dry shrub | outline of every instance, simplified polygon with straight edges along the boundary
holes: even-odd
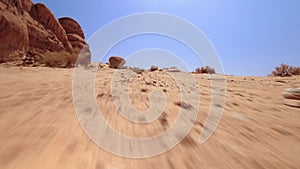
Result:
[[[77,59],[77,55],[76,54],[72,54],[65,51],[61,51],[59,52],[51,52],[45,53],[43,58],[40,62],[42,63],[40,64],[45,64],[46,66],[53,67],[65,68],[68,67],[74,67],[75,64]]]
[[[215,74],[216,73],[215,69],[208,66],[204,66],[206,67],[203,67],[195,69],[196,73],[203,74]]]
[[[88,65],[90,61],[90,53],[84,51],[76,48],[73,53],[70,53],[66,51],[55,52],[51,52],[45,53],[43,57],[40,62],[40,63],[50,67],[56,67],[63,68],[74,67],[76,63],[83,65]]]
[[[274,68],[276,69],[273,71],[272,71],[271,75],[276,76],[280,76],[282,77],[296,75],[300,75],[300,67],[296,67],[285,64],[281,64],[280,66]]]

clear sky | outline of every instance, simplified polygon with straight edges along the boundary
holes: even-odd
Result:
[[[200,29],[208,38],[214,46],[218,53],[226,74],[241,75],[254,75],[263,76],[268,74],[272,71],[274,67],[282,63],[285,63],[300,67],[300,0],[87,0],[83,1],[65,0],[34,0],[34,2],[41,2],[45,4],[49,7],[56,17],[70,16],[78,21],[81,25],[84,31],[87,40],[91,39],[93,34],[102,27],[114,20],[127,15],[145,12],[161,12],[166,13],[180,17],[190,22]],[[190,58],[193,53],[180,47],[181,44],[164,37],[152,35],[147,35],[129,38],[113,48],[104,59],[107,59],[109,55],[119,55],[125,57],[132,56],[138,53],[144,53],[140,50],[150,48],[158,48],[164,50],[156,54],[169,55],[174,54],[180,57],[179,59],[185,62],[189,68],[193,69],[197,67],[204,66],[199,63],[192,62]],[[165,66],[166,62],[164,62],[158,66]],[[94,61],[98,57],[93,56]]]

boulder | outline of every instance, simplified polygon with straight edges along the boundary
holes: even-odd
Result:
[[[125,59],[122,58],[117,56],[113,56],[109,58],[109,66],[112,68],[119,68],[124,66],[126,62]]]

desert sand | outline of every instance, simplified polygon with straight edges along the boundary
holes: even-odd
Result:
[[[197,89],[200,97],[198,117],[191,131],[177,146],[162,154],[154,157],[139,159],[133,159],[118,156],[104,150],[91,141],[82,128],[75,112],[72,94],[72,87],[73,69],[63,69],[39,67],[13,67],[0,65],[0,165],[1,169],[91,169],[100,169],[169,168],[188,169],[211,168],[300,168],[300,109],[284,105],[284,100],[281,92],[288,87],[300,87],[300,77],[248,77],[226,76],[226,102],[222,118],[217,129],[209,140],[202,144],[199,143],[199,135],[210,108],[211,100],[211,92],[210,79],[208,75],[194,74],[197,84]],[[95,80],[95,95],[99,107],[108,124],[118,132],[131,137],[147,137],[156,135],[166,130],[175,122],[181,108],[177,103],[180,98],[178,88],[175,81],[165,72],[155,71],[136,75],[130,82],[128,91],[132,103],[138,111],[146,111],[149,106],[149,92],[159,89],[167,98],[164,114],[156,120],[148,124],[132,123],[119,114],[118,110],[114,105],[110,87],[115,70],[105,67],[98,70]]]

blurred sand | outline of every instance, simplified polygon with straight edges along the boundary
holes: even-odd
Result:
[[[198,143],[200,133],[210,107],[210,83],[208,75],[195,75],[198,82],[200,97],[200,111],[194,127],[187,137],[177,146],[164,154],[150,158],[142,159],[132,159],[119,157],[103,150],[93,143],[83,131],[80,125],[75,112],[72,97],[72,83],[73,69],[33,68],[0,66],[0,169],[7,169],[89,169],[96,169],[161,168],[191,169],[208,168],[300,168],[300,109],[289,107],[283,104],[284,99],[281,94],[286,87],[300,87],[300,77],[239,77],[227,76],[227,91],[225,111],[218,128],[209,140],[203,144]],[[178,89],[174,80],[163,72],[148,72],[137,76],[131,81],[129,90],[131,101],[137,110],[144,111],[148,109],[149,103],[148,93],[156,89],[162,90],[168,99],[165,112],[165,119],[159,119],[150,124],[132,124],[118,114],[112,102],[112,96],[110,92],[111,79],[114,73],[113,69],[103,68],[97,73],[95,94],[100,109],[111,127],[124,134],[133,137],[147,137],[156,135],[164,131],[174,123],[181,108],[175,104],[179,97]]]

